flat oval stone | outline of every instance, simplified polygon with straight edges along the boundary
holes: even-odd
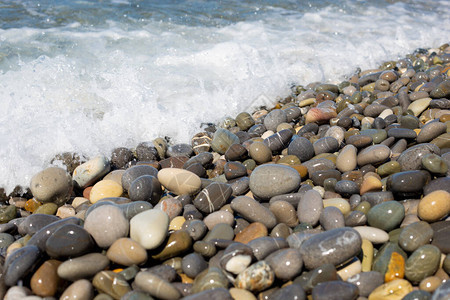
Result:
[[[210,184],[199,193],[193,201],[193,203],[198,210],[206,214],[209,214],[216,211],[222,207],[226,202],[232,194],[232,190],[230,185],[223,183],[215,182]]]
[[[374,206],[383,202],[387,201],[394,200],[393,192],[389,191],[382,191],[380,192],[368,192],[361,196],[361,202],[367,201],[371,206]]]
[[[345,227],[344,216],[342,213],[338,208],[333,206],[328,206],[330,207],[325,207],[320,216],[320,223],[322,227],[326,230],[330,230],[336,228]]]
[[[224,169],[224,173],[227,180],[231,180],[237,178],[248,175],[247,174],[247,169],[242,163],[234,161],[230,161],[225,164]]]
[[[77,225],[71,224],[65,224],[55,231],[46,241],[45,246],[47,254],[51,257],[57,258],[64,257],[74,257],[82,255],[89,251],[95,245],[89,233],[82,227]]]
[[[193,283],[192,290],[193,294],[208,290],[222,288],[228,288],[229,282],[227,278],[220,268],[210,266],[210,267],[199,274],[195,279]]]
[[[422,165],[425,170],[427,170],[432,173],[442,175],[446,175],[448,171],[448,166],[446,162],[439,156],[435,154],[428,154],[423,157],[422,158]]]
[[[114,299],[119,299],[127,293],[131,291],[130,285],[126,281],[121,274],[110,271],[101,271],[95,275],[92,281],[93,286],[99,291],[108,295]]]
[[[297,215],[300,223],[307,223],[312,225],[316,225],[319,221],[323,208],[323,201],[320,193],[314,190],[308,190],[303,196],[300,200],[298,204],[297,211]]]
[[[337,180],[337,181],[341,180],[341,173],[337,170],[327,170],[325,171],[318,171],[311,174],[310,173],[310,177],[313,182],[315,186],[322,186],[324,185],[324,181],[329,178],[333,178]]]
[[[315,158],[317,159],[312,159],[303,163],[302,165],[306,167],[308,170],[308,174],[312,174],[318,171],[323,171],[332,170],[336,169],[336,165],[330,160],[325,158]]]
[[[353,194],[359,194],[360,189],[358,183],[355,182],[350,180],[340,180],[336,183],[335,188],[335,192],[340,194],[344,196],[350,196]]]
[[[247,245],[251,247],[253,251],[253,255],[259,260],[261,260],[271,253],[275,252],[277,250],[281,249],[286,248],[289,246],[285,239],[284,238],[276,237],[278,238],[273,237],[269,237],[265,236],[267,237],[261,237],[254,239],[247,244]]]
[[[442,190],[437,190],[427,195],[420,200],[418,207],[418,216],[423,220],[429,222],[434,222],[439,220],[446,216],[450,213],[450,193]]]
[[[93,210],[86,218],[84,226],[84,229],[91,234],[98,246],[105,248],[109,247],[116,240],[128,235],[129,227],[129,222],[125,217],[121,209],[112,205],[103,205]]]
[[[313,269],[323,264],[328,263],[336,265],[340,264],[353,257],[360,251],[362,242],[360,234],[355,230],[348,227],[339,228],[316,234],[307,240],[301,245],[300,250],[304,261],[304,265],[309,269]]]
[[[287,248],[289,249],[281,249],[274,252],[268,256],[264,259],[270,266],[274,272],[276,277],[284,281],[290,280],[299,275],[301,271],[303,266],[303,262],[300,253],[297,249]]]
[[[364,149],[358,154],[357,159],[357,163],[359,166],[363,166],[369,164],[376,164],[381,163],[388,159],[391,154],[391,152],[390,148],[384,145],[374,145],[368,147]]]
[[[264,125],[267,129],[275,132],[279,124],[288,122],[287,121],[287,117],[285,111],[280,109],[273,109],[269,114],[268,113],[264,119]]]
[[[125,238],[120,238],[113,242],[113,243],[109,248],[106,255],[110,260],[118,264],[126,266],[139,265],[147,261],[147,253],[145,249],[140,244],[133,240],[129,238],[123,237]]]
[[[336,152],[339,148],[339,142],[333,137],[324,137],[322,138],[321,138],[315,142],[314,142],[313,146],[315,154],[316,155],[323,153],[331,153]]]
[[[178,256],[184,253],[191,248],[192,244],[192,239],[187,231],[183,230],[179,230],[171,233],[164,248],[158,253],[152,255],[152,259],[162,260],[166,260],[173,257]]]
[[[135,280],[135,285],[140,289],[159,299],[179,299],[181,296],[179,291],[170,283],[166,280],[155,274],[145,271],[141,271],[136,275]]]
[[[403,205],[398,202],[394,201],[387,201],[374,206],[370,209],[367,215],[368,225],[381,229],[385,231],[390,231],[398,226],[402,221],[405,215],[405,210]]]
[[[371,136],[374,144],[379,144],[385,140],[386,140],[387,136],[387,134],[386,130],[382,129],[364,129],[366,130],[361,130],[360,133],[362,135],[366,135]]]
[[[427,143],[433,140],[433,139],[446,132],[447,128],[447,127],[444,123],[440,122],[429,122],[421,128],[416,140],[419,143]]]
[[[24,220],[24,221],[20,223],[18,227],[17,227],[19,234],[23,235],[28,234],[31,236],[41,229],[49,224],[50,224],[59,220],[61,219],[53,215],[41,214],[33,214],[29,216]]]
[[[381,273],[374,271],[371,271],[367,272],[362,272],[352,276],[347,281],[357,286],[359,290],[359,295],[362,297],[368,297],[373,290],[384,283],[384,279]]]
[[[300,160],[302,162],[303,162],[307,161],[313,157],[315,153],[314,150],[313,144],[307,139],[303,137],[297,137],[292,140],[288,147],[288,154],[297,156]]]
[[[157,177],[161,184],[165,186],[169,190],[178,195],[187,194],[194,195],[200,190],[201,186],[201,181],[199,177],[195,174],[189,171],[183,169],[173,168],[166,168],[159,171]]]
[[[55,231],[61,227],[65,224],[75,224],[77,225],[81,223],[81,219],[74,217],[69,217],[49,224],[38,231],[31,237],[27,244],[28,245],[34,245],[38,247],[41,251],[45,251],[45,244],[48,238],[52,236],[55,232]]]
[[[266,226],[263,224],[259,222],[253,222],[246,227],[240,232],[236,234],[236,236],[234,240],[241,243],[246,244],[252,240],[257,239],[255,238],[263,237],[268,235],[268,231]]]
[[[340,171],[344,173],[344,172],[351,171],[355,169],[357,165],[357,150],[355,146],[350,144],[351,145],[346,145],[340,152],[336,160],[336,168]]]
[[[122,195],[123,191],[121,184],[117,183],[116,181],[110,180],[101,180],[96,183],[92,188],[89,195],[89,199],[91,203],[95,203],[100,200],[104,198],[111,197],[119,197]]]
[[[390,175],[387,179],[386,185],[388,190],[395,194],[404,195],[413,195],[422,192],[423,188],[429,180],[430,176],[428,172],[421,170],[414,170],[410,171],[406,171],[400,172]]]
[[[151,209],[142,212],[133,217],[130,221],[130,238],[136,241],[140,244],[146,249],[154,249],[161,245],[167,235],[167,231],[169,224],[169,219],[168,215],[164,212],[160,210]]]
[[[94,290],[92,285],[89,281],[85,279],[81,279],[74,282],[67,288],[65,290],[62,294],[60,298],[62,300],[88,300],[93,298],[94,296]]]
[[[59,205],[66,203],[70,198],[73,187],[72,179],[69,173],[67,173],[64,169],[57,167],[50,167],[34,175],[31,180],[30,184],[30,188],[33,195],[37,200],[44,203],[53,202]]]
[[[384,231],[378,228],[367,226],[356,226],[354,227],[353,227],[360,235],[362,239],[365,239],[375,244],[382,244],[388,241],[389,239],[389,234]]]
[[[400,164],[402,168],[402,171],[417,170],[421,169],[422,163],[422,159],[425,155],[430,154],[435,154],[440,155],[440,149],[436,145],[429,143],[422,143],[424,144],[419,144],[411,147],[406,150],[402,153],[400,155],[397,160]]]
[[[272,152],[270,148],[265,144],[262,142],[253,142],[249,147],[249,154],[252,159],[258,164],[262,164],[271,161],[272,157]]]
[[[220,223],[224,223],[229,225],[232,226],[234,225],[234,218],[233,214],[227,211],[221,210],[212,213],[205,217],[203,221],[210,231],[216,225]]]
[[[235,237],[233,229],[230,225],[223,223],[219,223],[211,230],[210,230],[202,240],[207,242],[216,239],[232,240]]]
[[[320,283],[314,287],[312,291],[312,295],[313,299],[318,300],[337,299],[338,296],[340,300],[341,299],[357,299],[359,292],[357,286],[351,283],[342,281],[329,281]]]
[[[370,295],[369,295],[368,299],[372,300],[385,299],[401,299],[413,290],[411,283],[404,279],[398,279],[386,283],[374,289]]]
[[[67,260],[60,265],[57,270],[58,276],[62,278],[70,281],[74,281],[79,280],[85,278],[89,278],[93,276],[97,273],[105,269],[109,265],[110,261],[106,256],[99,253],[90,253],[85,255],[74,258]]]
[[[288,147],[290,141],[293,135],[292,131],[288,129],[284,129],[264,139],[264,143],[268,146],[271,151],[280,151],[287,147]]]
[[[161,197],[162,192],[161,185],[157,178],[151,175],[143,175],[133,180],[128,190],[128,195],[132,201],[144,201],[149,202],[153,205],[157,204]]]
[[[426,185],[425,186],[423,190],[425,196],[437,190],[442,190],[446,191],[450,193],[450,176],[446,176],[448,177],[442,177],[432,180]]]
[[[346,138],[346,143],[354,146],[359,149],[364,148],[372,144],[373,142],[373,140],[371,136],[365,135],[355,134]]]
[[[425,278],[435,273],[439,267],[440,260],[441,254],[440,249],[433,245],[424,245],[415,250],[410,256],[406,262],[405,269],[405,277],[411,282],[416,284]]]
[[[239,138],[233,133],[226,129],[220,128],[218,128],[215,132],[213,138],[211,142],[211,146],[213,150],[220,154],[224,154],[232,144],[239,144],[240,142]]]
[[[239,196],[231,201],[231,208],[236,212],[243,216],[247,221],[252,222],[259,222],[265,225],[269,229],[273,228],[276,224],[276,218],[274,214],[268,209],[255,200],[249,197],[245,196]]]
[[[438,247],[441,251],[442,252],[447,254],[450,253],[450,222],[446,221],[440,221],[432,224],[431,225],[434,231],[432,244]]]
[[[280,200],[281,201],[277,201],[270,203],[269,209],[275,216],[278,224],[279,223],[284,223],[288,226],[290,227],[294,227],[299,224],[298,223],[297,213],[296,210],[293,205],[286,201]]]
[[[36,271],[33,275],[30,281],[30,286],[33,292],[37,295],[41,297],[51,297],[55,295],[59,286],[62,284],[62,279],[58,277],[57,273],[57,269],[61,262],[59,261],[50,259],[44,262]]]
[[[157,178],[158,170],[152,166],[148,165],[136,165],[129,168],[123,173],[122,178],[122,186],[124,190],[124,191],[128,191],[133,181],[142,176],[146,175],[150,175]]]
[[[421,221],[420,222],[416,222],[404,227],[400,234],[398,242],[399,246],[406,251],[411,252],[415,251],[419,247],[424,245],[430,243],[433,236],[433,229],[427,222]]]
[[[5,261],[4,266],[3,276],[4,282],[7,286],[12,286],[16,285],[17,281],[25,276],[32,271],[32,267],[36,262],[39,257],[40,253],[39,249],[35,246],[25,246],[16,250],[8,255]]]
[[[389,137],[393,137],[399,139],[405,138],[406,139],[414,139],[417,137],[417,133],[414,130],[406,128],[390,128],[387,133]]]
[[[182,263],[182,269],[185,274],[191,278],[195,278],[197,275],[203,271],[208,268],[208,264],[205,260],[202,255],[199,254],[194,252],[187,255],[183,258]]]
[[[275,278],[275,274],[269,265],[263,260],[262,260],[250,266],[242,272],[236,277],[235,283],[235,287],[249,290],[255,292],[259,291],[264,290],[271,286]]]
[[[73,180],[80,188],[84,188],[92,184],[105,175],[110,171],[110,163],[108,158],[102,155],[100,155],[80,165],[74,170],[73,175]]]
[[[256,167],[250,176],[250,189],[255,196],[264,200],[269,200],[271,197],[292,192],[298,189],[300,185],[301,178],[298,172],[294,169],[288,166],[272,164],[266,164]]]

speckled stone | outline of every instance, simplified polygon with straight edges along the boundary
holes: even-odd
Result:
[[[416,141],[419,143],[427,143],[433,140],[433,139],[446,132],[447,128],[447,127],[444,123],[440,122],[429,122],[421,128],[420,132],[417,137]]]
[[[250,189],[255,196],[264,200],[268,200],[272,197],[278,195],[289,193],[298,189],[300,185],[301,178],[298,172],[294,169],[288,166],[271,164],[267,164],[256,167],[250,176]]]
[[[274,214],[267,208],[263,206],[258,202],[250,197],[244,196],[239,196],[231,201],[231,207],[234,211],[238,213],[248,221],[251,222],[259,222],[265,225],[269,229],[273,228],[276,224],[276,218]]]
[[[307,240],[301,245],[300,249],[305,265],[308,269],[313,269],[325,263],[330,263],[337,265],[356,255],[360,250],[362,241],[359,233],[353,229],[348,227],[329,230],[325,232],[316,234]]]
[[[307,223],[312,225],[316,225],[319,221],[323,208],[323,201],[321,196],[318,191],[312,190],[308,190],[303,196],[300,200],[298,204],[297,211],[297,215],[300,223]]]
[[[236,287],[246,289],[255,292],[259,291],[264,290],[271,286],[275,278],[275,274],[269,265],[263,260],[250,266],[242,272],[236,277],[235,284]]]
[[[70,197],[73,188],[72,179],[69,173],[67,173],[64,169],[56,167],[50,167],[34,175],[31,180],[30,184],[30,188],[33,195],[37,200],[44,203],[53,202],[57,204],[57,205],[61,205],[68,201]]]

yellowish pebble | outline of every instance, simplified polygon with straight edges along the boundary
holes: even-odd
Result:
[[[417,118],[429,105],[432,99],[430,98],[423,98],[413,102],[408,106],[408,110],[411,110]]]
[[[299,102],[299,107],[304,107],[315,103],[316,99],[314,98],[310,98],[303,100]]]
[[[329,206],[333,206],[336,207],[345,215],[350,212],[350,206],[349,202],[345,199],[341,198],[329,198],[331,199],[327,199],[323,200],[323,202],[324,208]]]
[[[231,297],[235,300],[256,300],[257,298],[251,292],[244,289],[235,288],[231,288],[229,291],[231,295]]]
[[[348,281],[346,280],[354,275],[359,274],[362,270],[362,265],[360,260],[359,259],[355,259],[354,261],[347,265],[337,271],[337,273],[341,278],[344,281]]]
[[[385,274],[385,282],[389,282],[398,279],[402,279],[404,278],[405,266],[405,260],[402,255],[394,251],[391,255],[390,261],[389,261],[386,273]]]
[[[119,197],[122,195],[123,191],[122,186],[117,183],[116,181],[110,180],[101,180],[94,185],[90,192],[90,202],[93,204],[97,202],[98,200],[109,197]]]
[[[360,192],[361,196],[362,195],[365,193],[370,192],[381,191],[382,189],[382,183],[380,179],[379,179],[374,176],[369,176],[365,177],[361,185]]]
[[[397,279],[384,284],[374,289],[370,295],[369,294],[368,300],[400,300],[409,293],[413,290],[411,283],[404,279]]]
[[[362,87],[361,86],[361,91],[364,91],[373,92],[375,87],[375,82],[368,84]]]
[[[173,219],[172,220],[169,225],[169,231],[173,230],[174,231],[180,230],[182,227],[182,226],[186,220],[183,216],[178,216]]]
[[[422,290],[432,293],[442,284],[442,279],[436,276],[432,276],[425,278],[421,281],[419,285],[419,289]]]
[[[361,264],[361,268],[362,272],[367,272],[371,271],[374,253],[374,249],[373,245],[370,241],[366,239],[362,239],[362,246],[361,246],[363,254],[363,259]]]
[[[32,213],[37,210],[38,207],[42,205],[42,203],[38,201],[34,198],[27,200],[24,207],[26,211],[28,211]]]
[[[180,276],[182,283],[187,283],[189,284],[194,282],[194,279],[193,279],[189,277],[186,274],[182,273],[177,274]]]
[[[121,185],[122,183],[122,177],[126,170],[125,170],[119,169],[121,170],[115,170],[107,174],[103,179],[104,180],[112,180],[116,182]]]
[[[76,208],[81,205],[84,204],[90,204],[89,199],[82,197],[77,197],[73,199],[72,204],[73,207]]]
[[[418,210],[418,216],[423,220],[429,222],[434,222],[439,220],[446,216],[450,213],[450,193],[443,190],[437,190],[427,195],[419,201]]]

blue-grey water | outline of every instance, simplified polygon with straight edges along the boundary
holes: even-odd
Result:
[[[360,67],[364,69],[375,68],[384,60],[399,58],[419,47],[438,47],[450,38],[450,1],[421,1],[417,0],[389,1],[199,1],[128,1],[124,0],[78,1],[0,0],[0,185],[10,192],[16,184],[27,186],[32,175],[47,166],[54,155],[64,151],[76,151],[91,157],[100,154],[108,155],[113,148],[119,146],[133,147],[142,141],[149,141],[159,136],[171,136],[175,142],[189,142],[190,137],[198,131],[200,122],[218,122],[226,116],[235,116],[242,111],[250,111],[259,105],[268,105],[289,94],[291,84],[306,84],[313,81],[338,82]]]

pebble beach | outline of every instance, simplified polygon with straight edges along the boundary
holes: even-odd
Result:
[[[200,130],[187,143],[174,143],[167,136],[141,142],[133,148],[118,147],[108,156],[100,155],[92,157],[70,152],[58,154],[52,160],[53,166],[42,170],[33,176],[26,190],[0,194],[0,299],[110,300],[181,299],[294,299],[445,300],[450,298],[450,46],[445,44],[434,48],[420,48],[398,60],[385,62],[375,69],[357,71],[338,84],[317,82],[293,86],[291,95],[278,100],[272,107],[264,107],[226,118],[217,124],[207,123],[199,125]]]

